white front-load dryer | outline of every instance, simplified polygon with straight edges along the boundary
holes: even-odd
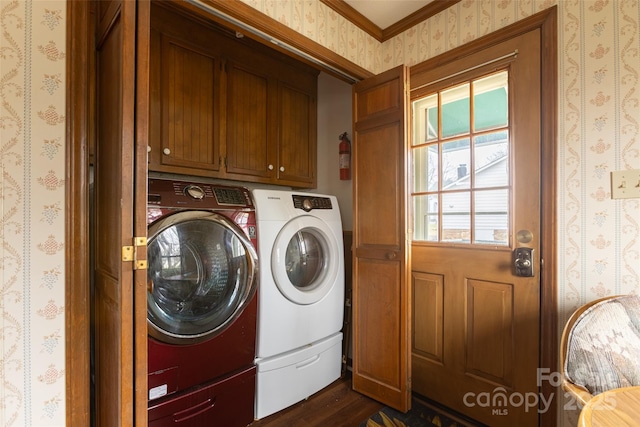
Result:
[[[256,419],[262,418],[306,398],[337,379],[340,375],[344,302],[344,254],[341,219],[337,199],[333,196],[292,191],[255,189],[252,193],[256,210],[256,221],[258,236],[258,257],[261,263],[259,287],[256,357],[257,372],[256,389]]]

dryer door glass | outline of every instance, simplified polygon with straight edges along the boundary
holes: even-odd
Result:
[[[292,284],[297,288],[304,291],[306,288],[317,284],[317,280],[324,271],[324,264],[325,256],[322,245],[317,234],[307,230],[301,230],[293,235],[287,247],[285,258],[287,275]]]
[[[241,233],[232,228],[214,214],[208,213],[204,216],[195,218],[189,215],[182,221],[168,219],[168,225],[158,224],[159,231],[150,236],[147,252],[148,256],[148,313],[149,333],[157,339],[167,342],[202,340],[213,337],[240,314],[254,290],[253,279],[255,262],[248,252],[248,245]],[[173,216],[197,213],[185,212]]]
[[[334,287],[337,283],[342,286],[344,278],[342,241],[337,239],[326,223],[316,217],[305,215],[292,219],[283,226],[275,239],[271,253],[271,272],[276,286],[285,297],[296,304],[313,304],[323,299]]]

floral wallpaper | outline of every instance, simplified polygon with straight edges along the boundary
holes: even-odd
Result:
[[[0,159],[2,173],[0,231],[2,237],[0,298],[0,426],[53,426],[65,424],[64,277],[64,261],[65,91],[65,1],[15,1],[1,0],[0,5]]]
[[[552,6],[558,6],[558,213],[558,294],[561,326],[573,310],[584,303],[606,295],[640,292],[640,199],[612,200],[610,196],[610,171],[640,168],[640,3],[636,0],[463,0],[451,8],[381,44],[318,0],[242,0],[247,4],[376,74],[402,63],[413,65]],[[64,426],[64,273],[65,9],[65,0],[0,0],[0,136],[2,179],[2,250],[0,320],[0,426]],[[577,411],[559,411],[559,426],[576,425]]]

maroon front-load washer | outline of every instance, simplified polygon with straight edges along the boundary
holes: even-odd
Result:
[[[150,427],[176,426],[185,427],[245,427],[253,421],[255,389],[255,355],[258,263],[255,249],[257,244],[255,211],[250,192],[242,187],[161,179],[149,179],[147,216],[148,234],[147,256],[148,262],[147,304],[148,342],[148,418]]]

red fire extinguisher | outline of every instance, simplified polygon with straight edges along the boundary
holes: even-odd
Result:
[[[348,180],[352,177],[350,175],[351,152],[351,146],[350,141],[347,137],[347,132],[343,132],[339,137],[339,158],[340,180]]]

